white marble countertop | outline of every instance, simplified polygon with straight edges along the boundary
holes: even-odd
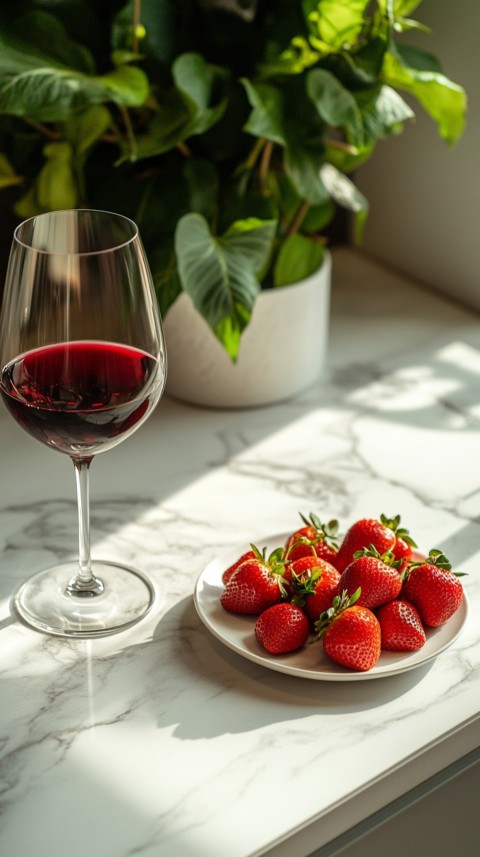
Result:
[[[10,857],[134,857],[251,857],[262,854],[303,857],[479,744],[480,476],[480,326],[478,316],[347,249],[335,251],[329,372],[324,382],[292,402],[263,409],[224,412],[198,409],[166,399],[137,434],[92,464],[93,556],[122,559],[147,571],[158,588],[158,602],[148,619],[126,632],[94,641],[67,641],[37,633],[18,622],[9,609],[11,592],[30,573],[76,551],[76,512],[73,469],[65,457],[50,453],[18,429],[4,411],[0,417],[1,454],[0,513],[1,801],[0,854]],[[299,511],[338,518],[346,525],[360,515],[398,514],[425,547],[442,546],[463,578],[472,611],[460,639],[433,661],[410,672],[379,680],[346,683],[311,681],[270,671],[233,653],[211,636],[197,617],[192,598],[196,578],[210,560],[234,545],[297,526]]]

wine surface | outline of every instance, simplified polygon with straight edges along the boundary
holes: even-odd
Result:
[[[88,457],[111,448],[135,430],[157,400],[163,384],[159,363],[154,357],[138,349],[115,343],[95,341],[78,341],[47,346],[27,352],[7,364],[2,371],[0,389],[5,405],[19,425],[32,436],[43,443],[73,457]]]

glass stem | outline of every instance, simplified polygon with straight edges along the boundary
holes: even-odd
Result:
[[[77,574],[68,582],[67,592],[72,595],[84,597],[89,597],[101,594],[104,589],[103,583],[93,574],[90,551],[90,517],[89,494],[89,469],[92,458],[86,459],[73,459],[75,471],[77,493],[79,536],[79,568]]]

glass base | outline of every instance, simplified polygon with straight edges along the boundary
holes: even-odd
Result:
[[[14,596],[14,605],[21,618],[29,625],[38,630],[60,636],[82,638],[89,638],[106,635],[121,631],[135,624],[145,617],[152,607],[155,597],[154,589],[148,578],[135,569],[111,562],[101,561],[93,563],[94,574],[103,584],[103,592],[87,598],[67,590],[69,583],[78,570],[78,563],[71,561],[41,571],[26,581]]]

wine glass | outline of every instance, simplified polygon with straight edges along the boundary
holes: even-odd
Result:
[[[41,214],[23,222],[15,229],[7,272],[0,325],[0,391],[8,411],[24,430],[48,447],[72,458],[76,477],[79,529],[79,558],[39,572],[25,582],[13,597],[16,610],[28,624],[45,632],[68,637],[92,637],[119,631],[136,623],[150,611],[156,592],[143,572],[114,562],[90,560],[89,469],[93,456],[114,447],[138,429],[160,399],[166,380],[166,355],[160,317],[147,261],[136,224],[122,215],[98,210],[80,209]]]

